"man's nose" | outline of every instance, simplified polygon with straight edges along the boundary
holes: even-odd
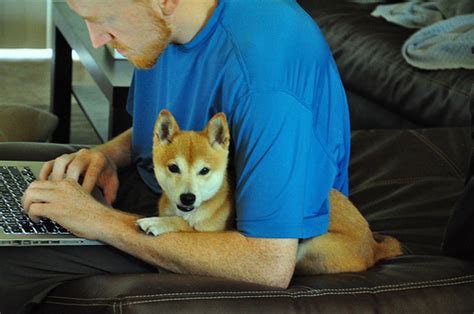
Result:
[[[98,48],[106,44],[112,40],[112,36],[101,26],[94,23],[88,22],[86,20],[87,27],[89,32],[90,38],[92,45],[94,48]]]

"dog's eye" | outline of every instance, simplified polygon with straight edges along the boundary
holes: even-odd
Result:
[[[170,172],[175,173],[180,173],[180,169],[179,168],[176,164],[171,164],[173,165],[169,165],[168,168]]]
[[[199,173],[201,175],[205,175],[209,173],[210,171],[210,169],[206,167],[202,169],[201,170]]]

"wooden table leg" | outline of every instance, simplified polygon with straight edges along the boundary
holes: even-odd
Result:
[[[54,38],[54,42],[51,77],[51,96],[50,111],[59,117],[59,123],[52,137],[52,141],[56,143],[70,143],[71,109],[72,74],[72,58],[71,54],[72,50],[64,37],[59,30],[55,27]]]

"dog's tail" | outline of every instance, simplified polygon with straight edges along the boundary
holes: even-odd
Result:
[[[396,239],[390,236],[381,235],[373,232],[373,237],[376,243],[374,253],[375,257],[375,261],[392,257],[398,256],[403,254],[400,242]]]

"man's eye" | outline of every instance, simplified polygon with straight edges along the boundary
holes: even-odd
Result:
[[[209,173],[210,171],[210,169],[206,167],[202,169],[201,170],[199,173],[201,175],[205,175]]]
[[[173,165],[169,165],[168,168],[170,172],[175,173],[180,173],[180,169],[179,168],[176,164],[171,164]]]

